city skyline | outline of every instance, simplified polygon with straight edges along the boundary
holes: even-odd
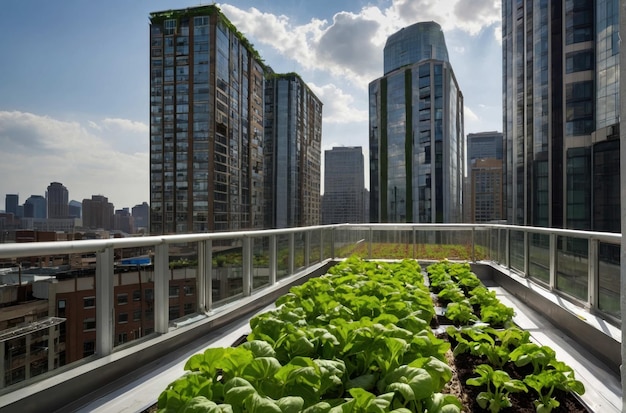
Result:
[[[9,1],[3,10],[11,17],[0,33],[17,40],[0,44],[0,51],[15,59],[6,59],[0,65],[4,77],[0,83],[0,142],[8,162],[4,162],[0,170],[4,178],[0,184],[0,194],[19,193],[23,199],[32,194],[43,194],[48,182],[59,181],[68,187],[70,199],[84,199],[98,192],[107,196],[116,207],[131,207],[149,199],[148,156],[149,88],[146,32],[149,12],[195,6],[188,2],[142,1],[129,3],[118,1],[85,5],[74,0],[55,5],[33,0],[25,2]],[[417,21],[435,20],[443,27],[449,47],[450,58],[465,96],[465,133],[501,129],[501,89],[500,4],[491,2],[446,1],[424,4],[420,1],[385,1],[369,6],[365,1],[301,3],[241,0],[217,5],[277,72],[298,72],[324,104],[322,151],[337,146],[367,146],[367,82],[382,73],[383,44],[388,35]],[[493,79],[493,83],[476,85],[476,77]]]

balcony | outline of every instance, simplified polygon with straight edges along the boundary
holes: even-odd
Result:
[[[186,359],[208,347],[228,346],[247,333],[249,317],[270,307],[276,298],[309,278],[321,275],[334,263],[355,254],[367,259],[416,259],[424,264],[442,258],[472,262],[474,272],[491,285],[503,302],[516,310],[515,322],[532,334],[533,340],[556,349],[558,358],[571,365],[587,390],[581,401],[593,412],[618,412],[622,410],[622,388],[620,377],[622,346],[620,298],[620,234],[499,225],[364,224],[326,226],[278,230],[160,236],[120,239],[0,245],[0,259],[17,270],[3,274],[1,322],[9,323],[0,340],[0,408],[15,411],[143,411],[154,404],[159,394],[170,382],[182,375]],[[67,256],[68,262],[86,262],[95,256],[95,265],[71,270],[59,268],[57,276],[32,275],[26,268],[51,266],[48,257]],[[15,284],[27,302],[15,304]],[[47,312],[40,309],[47,302]]]

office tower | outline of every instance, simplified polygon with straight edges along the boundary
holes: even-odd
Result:
[[[506,212],[509,223],[514,224],[620,232],[619,135],[619,2],[615,0],[577,1],[520,1],[504,0],[502,9],[504,134],[506,153]]]
[[[39,195],[32,195],[24,202],[24,218],[47,218],[47,205],[46,200],[43,196]]]
[[[46,194],[48,211],[48,218],[68,218],[69,214],[69,193],[66,187],[62,184],[58,182],[53,182],[48,186]]]
[[[83,223],[83,228],[94,229],[112,230],[114,227],[114,207],[112,203],[108,202],[108,198],[101,195],[92,195],[91,199],[83,199],[82,203]]]
[[[467,143],[466,148],[468,165],[467,174],[468,184],[465,191],[468,220],[472,222],[491,222],[504,220],[503,207],[503,140],[502,133],[494,131],[492,132],[472,133],[467,135]]]
[[[68,209],[68,213],[70,218],[81,218],[82,216],[82,206],[81,202],[74,200],[73,200],[69,202]]]
[[[149,218],[150,210],[149,206],[147,202],[143,202],[142,204],[138,204],[132,208],[132,216],[134,220],[135,228],[137,230],[143,229],[146,232],[149,228]]]
[[[280,74],[270,73],[265,83],[265,144],[264,148],[265,164],[265,226],[271,228],[317,225],[320,223],[320,183],[322,112],[322,103],[297,74]],[[256,165],[258,169],[263,165]]]
[[[113,229],[123,232],[127,234],[134,234],[135,230],[134,220],[128,207],[122,209],[116,210],[114,214],[114,225]]]
[[[369,84],[370,184],[370,217],[372,222],[460,222],[462,218],[462,194],[464,162],[463,98],[447,56],[447,50],[440,26],[433,22],[423,22],[404,28],[388,38],[384,51],[384,76]]]
[[[468,164],[474,159],[498,159],[502,160],[504,155],[503,148],[503,136],[502,132],[492,131],[491,132],[471,133],[467,135],[467,144],[466,148]]]
[[[8,213],[13,213],[15,217],[16,216],[20,216],[18,214],[19,196],[18,194],[6,194],[5,197],[5,212]]]
[[[151,234],[236,230],[262,227],[263,177],[261,167],[262,163],[264,67],[257,53],[250,44],[234,27],[214,4],[184,9],[150,13],[150,178]]]
[[[364,197],[365,193],[364,180],[364,161],[361,147],[335,147],[324,152],[324,192],[322,212],[322,224],[347,223],[360,223],[365,222],[365,206]]]

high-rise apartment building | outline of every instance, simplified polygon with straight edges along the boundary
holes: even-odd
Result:
[[[23,214],[25,218],[38,218],[43,219],[47,218],[47,205],[46,198],[40,195],[32,195],[24,202],[24,214]]]
[[[508,223],[515,224],[620,232],[619,94],[619,0],[580,1],[568,0],[549,1],[505,0],[502,7],[504,136],[506,152],[506,210]]]
[[[365,222],[365,210],[364,163],[362,147],[335,147],[324,152],[324,193],[322,211],[322,224],[351,223],[360,223]]]
[[[503,137],[501,132],[491,132],[471,133],[467,135],[467,143],[466,148],[468,165],[467,170],[467,185],[465,190],[466,210],[469,222],[493,222],[505,219],[503,211],[503,174],[504,170],[503,157]]]
[[[262,227],[263,180],[262,171],[263,158],[264,66],[257,53],[246,39],[239,33],[214,4],[184,9],[150,13],[150,180],[151,234],[236,230]]]
[[[15,215],[13,216],[18,216],[19,195],[17,194],[6,194],[5,197],[5,212],[8,213],[12,213]]]
[[[144,231],[148,229],[149,225],[149,218],[150,210],[149,206],[145,201],[141,204],[135,205],[132,209],[132,215],[134,222],[136,230],[142,230]]]
[[[320,221],[320,184],[322,109],[322,103],[297,74],[280,74],[270,73],[265,83],[265,143],[264,147],[265,165],[254,164],[254,170],[263,168],[265,172],[265,227],[272,228],[318,225]]]
[[[81,218],[82,216],[82,203],[78,201],[74,200],[69,201],[68,212],[70,218]]]
[[[101,195],[92,195],[91,199],[83,199],[82,204],[83,224],[83,228],[111,230],[114,229],[114,205],[108,201],[108,198]]]
[[[69,218],[69,193],[66,187],[62,183],[56,182],[52,182],[47,188],[46,196],[48,212],[48,218]]]
[[[384,51],[384,76],[370,83],[369,88],[370,178],[370,216],[372,222],[462,222],[462,201],[464,166],[463,98],[449,61],[443,33],[439,25],[434,22],[422,22],[402,29],[388,38]]]

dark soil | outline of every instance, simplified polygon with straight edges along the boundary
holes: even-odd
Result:
[[[486,359],[468,354],[461,354],[454,357],[450,351],[448,355],[448,363],[453,371],[453,377],[446,387],[444,392],[456,395],[462,401],[464,413],[483,412],[488,411],[481,408],[476,401],[478,394],[486,389],[480,387],[465,385],[466,380],[477,375],[473,373],[474,368],[478,365],[486,363]],[[535,413],[533,389],[529,389],[529,393],[520,392],[511,394],[510,399],[513,406],[501,410],[502,413]],[[575,395],[560,391],[555,391],[554,396],[560,403],[559,407],[552,410],[553,413],[590,413]],[[512,378],[522,380],[529,372],[519,368],[512,364],[508,364],[503,368]]]

